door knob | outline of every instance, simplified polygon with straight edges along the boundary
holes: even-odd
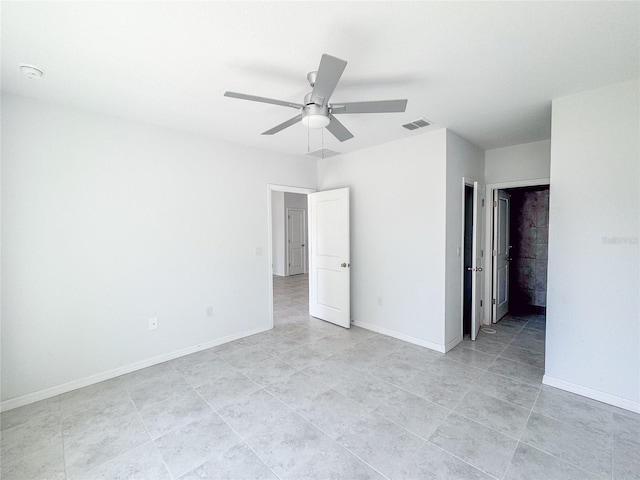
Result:
[[[471,267],[467,267],[467,271],[473,271],[475,270]]]
[[[341,266],[342,268],[346,268],[347,266],[347,264],[346,263],[342,263]]]
[[[476,271],[481,272],[483,271],[483,268],[482,267],[478,267],[476,270]]]

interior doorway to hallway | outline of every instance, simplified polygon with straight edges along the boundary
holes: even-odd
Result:
[[[547,263],[549,207],[549,184],[508,188],[497,188],[493,190],[493,210],[492,267],[492,323],[497,323],[508,313],[513,315],[544,314],[546,309]]]
[[[273,279],[273,316],[274,326],[283,328],[297,323],[308,318],[309,309],[308,264],[307,195],[299,193],[272,191],[272,257]]]
[[[307,315],[338,325],[344,328],[350,328],[350,229],[349,188],[341,188],[316,192],[310,189],[272,185],[268,185],[268,252],[270,268],[268,272],[269,276],[269,310],[270,322],[273,327],[274,312],[273,308],[274,276],[291,276],[294,272],[302,275],[305,270],[309,272],[308,281],[308,304]],[[288,198],[300,203],[289,208],[285,205],[283,218],[283,206]],[[279,256],[286,261],[286,265],[276,271]],[[286,238],[285,254],[279,254],[278,249],[284,242],[282,238]],[[299,260],[296,271],[294,270],[296,254]],[[278,226],[279,219],[286,226],[282,228]],[[308,210],[306,215],[299,210]],[[297,234],[288,234],[297,230]]]
[[[270,185],[268,189],[269,224],[270,228],[269,251],[271,259],[270,306],[271,321],[273,326],[277,316],[281,322],[285,316],[291,319],[308,317],[309,309],[308,274],[309,265],[308,218],[307,195],[315,190],[296,187]]]
[[[308,216],[307,207],[307,194],[278,191],[271,191],[271,200],[272,250],[272,266],[274,275],[284,277],[293,275],[308,273],[308,263],[307,220]]]

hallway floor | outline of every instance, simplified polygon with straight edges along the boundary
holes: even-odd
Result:
[[[446,355],[356,327],[347,330],[307,316],[307,275],[274,279],[275,329],[1,414],[2,479],[14,479],[351,479],[504,479],[640,479],[640,416],[541,384],[544,365],[545,320],[543,316],[507,317],[496,326],[493,335],[482,331],[477,342],[466,340]]]

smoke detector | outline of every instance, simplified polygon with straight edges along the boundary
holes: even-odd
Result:
[[[41,78],[44,74],[43,70],[35,66],[26,64],[19,64],[19,68],[24,75],[31,79],[37,79]]]

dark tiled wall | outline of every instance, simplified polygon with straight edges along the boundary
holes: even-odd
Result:
[[[547,186],[543,189],[516,189],[510,190],[511,196],[511,243],[513,247],[511,251],[511,273],[510,309],[514,310],[527,308],[531,306],[546,307],[547,267],[548,236],[549,190]]]

